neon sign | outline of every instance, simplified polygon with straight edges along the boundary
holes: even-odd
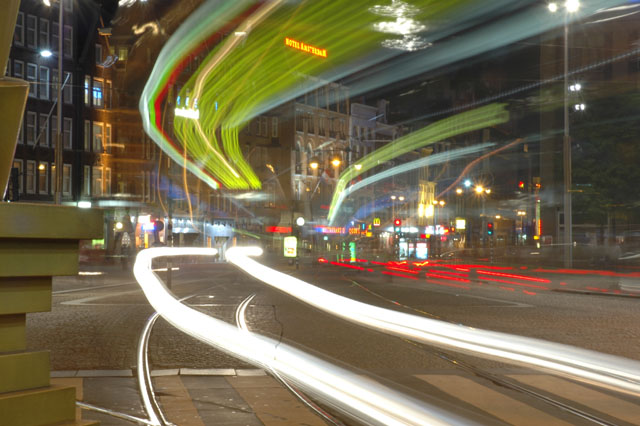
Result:
[[[323,226],[319,226],[315,228],[316,231],[325,234],[343,234],[347,231],[344,227],[335,227]]]
[[[285,45],[301,51],[313,54],[313,55],[325,58],[327,57],[327,50],[306,44],[303,42],[297,41],[293,39],[286,37],[285,40]]]

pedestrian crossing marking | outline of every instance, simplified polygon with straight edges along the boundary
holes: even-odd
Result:
[[[635,404],[602,392],[597,391],[581,385],[557,377],[546,375],[510,375],[509,377],[514,379],[526,385],[534,387],[588,407],[621,420],[634,424],[640,424],[640,405]]]
[[[416,375],[416,377],[434,386],[448,394],[480,409],[508,423],[520,426],[561,425],[571,425],[551,415],[489,388],[470,379],[455,375]]]

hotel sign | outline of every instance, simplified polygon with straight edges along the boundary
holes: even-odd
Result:
[[[303,42],[299,41],[286,37],[285,40],[285,45],[292,48],[305,52],[309,53],[316,56],[327,58],[327,50],[306,44]]]

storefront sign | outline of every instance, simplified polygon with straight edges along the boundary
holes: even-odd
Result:
[[[297,256],[297,237],[293,236],[289,236],[284,238],[284,257],[288,257],[288,258]]]
[[[373,225],[374,227],[378,227],[382,225],[381,224],[380,218],[374,218],[373,221]]]

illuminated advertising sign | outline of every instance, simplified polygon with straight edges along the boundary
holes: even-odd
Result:
[[[275,233],[290,233],[292,232],[292,228],[290,227],[276,226],[268,226],[265,228],[266,232]]]
[[[297,41],[293,39],[286,37],[285,40],[285,45],[292,48],[305,52],[309,53],[316,56],[327,58],[327,50],[306,44],[303,42]]]
[[[288,236],[284,238],[284,257],[296,257],[297,255],[297,237],[293,236]]]
[[[322,233],[325,234],[342,234],[346,233],[346,229],[343,227],[335,227],[323,226],[319,226],[315,228],[316,232]]]
[[[360,232],[361,231],[357,228],[349,228],[349,234],[352,235],[358,235]]]
[[[380,218],[374,218],[373,221],[373,225],[374,227],[378,227],[382,225],[381,224]]]

